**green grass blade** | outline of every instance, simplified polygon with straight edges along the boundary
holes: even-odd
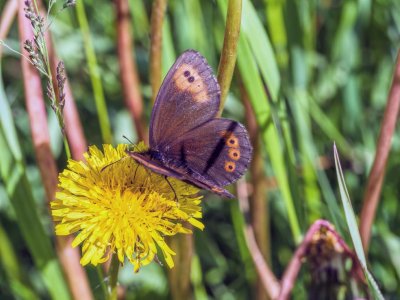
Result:
[[[272,100],[277,101],[280,88],[280,75],[271,43],[267,34],[253,6],[249,0],[243,0],[242,27],[242,34],[249,44],[255,58],[263,79],[266,84]]]
[[[372,275],[369,271],[367,267],[367,262],[365,254],[363,248],[359,231],[358,226],[354,212],[346,186],[343,173],[340,164],[339,156],[337,150],[336,145],[334,145],[334,154],[336,171],[339,188],[342,201],[345,213],[347,223],[355,250],[357,256],[367,279],[376,299],[384,300],[383,296],[375,280]]]
[[[79,24],[83,38],[86,57],[88,65],[91,82],[96,106],[99,119],[100,126],[102,137],[104,143],[112,143],[112,136],[109,118],[108,116],[106,102],[102,85],[99,67],[97,61],[95,52],[90,34],[90,30],[87,19],[83,1],[77,1],[75,7],[76,5],[76,12]]]
[[[192,48],[200,52],[207,60],[210,65],[214,67],[218,66],[216,61],[215,61],[213,40],[211,35],[207,35],[207,31],[205,29],[207,25],[205,21],[202,8],[208,5],[205,3],[201,3],[197,0],[193,0],[189,1],[175,1],[173,10],[174,16],[173,20],[175,25],[174,28],[176,31],[177,41],[176,50],[180,52],[190,48]]]
[[[314,147],[314,143],[312,138],[311,125],[311,120],[308,111],[308,106],[306,86],[308,70],[304,53],[300,48],[296,47],[291,52],[292,67],[294,86],[288,101],[291,108],[296,126],[298,141],[300,148],[301,169],[304,182],[304,199],[307,205],[308,224],[311,224],[317,219],[321,218],[321,196],[317,182],[316,165],[317,153]]]
[[[19,227],[37,268],[39,269],[43,280],[53,300],[54,299],[70,299],[70,295],[60,266],[57,259],[51,242],[39,218],[32,192],[30,184],[27,178],[25,166],[22,157],[15,128],[12,117],[12,113],[7,101],[3,86],[3,82],[0,74],[0,153],[2,153],[2,159],[0,167],[0,172],[6,188],[6,190],[16,215]]]
[[[166,15],[164,18],[163,29],[163,33],[162,54],[162,74],[163,78],[164,78],[176,59],[176,56],[173,41],[171,31],[172,33],[169,17]]]
[[[232,201],[230,204],[230,209],[233,226],[234,226],[235,236],[237,240],[237,243],[245,274],[248,281],[254,281],[256,275],[256,271],[247,243],[243,228],[244,229],[246,225],[244,217],[240,210],[238,201]]]
[[[133,26],[134,32],[134,36],[135,40],[145,42],[145,46],[149,46],[149,41],[148,36],[150,28],[149,17],[147,16],[146,9],[144,5],[143,0],[129,0],[130,11],[132,15]]]
[[[203,281],[203,277],[200,260],[197,254],[194,254],[192,259],[191,270],[191,274],[190,274],[193,287],[194,299],[200,300],[204,300],[208,299],[207,292],[204,286]]]
[[[23,283],[21,273],[19,262],[11,242],[4,228],[0,224],[0,261],[7,278],[7,283],[9,286],[11,291],[18,297],[22,299],[38,299],[38,297],[28,286]]]
[[[275,51],[278,64],[283,68],[287,70],[289,59],[287,51],[287,39],[284,16],[285,1],[265,0],[266,4],[266,18],[267,25],[269,29],[268,31],[271,36],[271,42],[273,43]]]
[[[262,138],[268,154],[286,206],[289,222],[294,240],[298,243],[301,239],[301,233],[288,180],[281,142],[279,136],[277,129],[272,122],[271,111],[261,78],[258,72],[257,64],[254,58],[249,44],[243,35],[241,35],[238,47],[238,67],[254,110],[257,121],[262,131]]]

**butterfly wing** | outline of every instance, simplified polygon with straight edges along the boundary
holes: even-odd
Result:
[[[172,164],[179,162],[178,168],[183,167],[189,171],[191,177],[197,181],[201,181],[215,187],[220,187],[225,186],[239,179],[245,172],[251,160],[252,148],[247,132],[243,125],[235,121],[221,118],[215,118],[204,124],[187,132],[186,134],[169,145],[169,148],[165,154],[170,160]]]
[[[164,80],[158,93],[152,113],[150,127],[150,147],[163,153],[170,143],[187,132],[215,117],[219,107],[220,99],[220,89],[217,81],[213,74],[212,70],[202,55],[193,50],[188,50],[180,56],[171,68]]]

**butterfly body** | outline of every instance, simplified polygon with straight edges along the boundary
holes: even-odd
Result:
[[[220,89],[218,83],[205,59],[197,51],[189,50],[181,55],[170,69],[158,93],[152,113],[150,127],[150,150],[141,153],[128,151],[129,155],[139,163],[160,174],[177,178],[203,189],[206,189],[225,197],[234,197],[222,187],[235,181],[243,175],[246,170],[251,159],[252,148],[246,130],[243,125],[235,121],[217,117],[220,99]]]

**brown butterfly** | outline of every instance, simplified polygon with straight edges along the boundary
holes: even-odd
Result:
[[[141,153],[128,151],[129,155],[139,163],[160,174],[176,178],[203,189],[209,190],[222,196],[232,198],[232,194],[227,191],[223,187],[237,180],[245,173],[251,159],[252,149],[245,126],[235,121],[217,117],[220,101],[220,87],[210,67],[203,56],[194,50],[186,50],[176,61],[169,71],[163,82],[156,99],[152,112],[150,126],[150,150]]]

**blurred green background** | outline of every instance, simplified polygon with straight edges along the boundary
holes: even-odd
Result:
[[[246,124],[252,121],[245,117],[243,102],[250,103],[259,126],[260,155],[263,162],[262,179],[266,226],[263,230],[271,236],[267,247],[273,272],[280,279],[295,249],[296,241],[315,219],[323,218],[332,222],[347,241],[351,245],[337,190],[332,151],[334,140],[340,152],[346,181],[355,212],[359,213],[369,171],[372,163],[400,40],[400,0],[326,0],[316,1],[294,0],[243,0],[242,24],[236,69],[223,115]],[[36,264],[20,226],[20,214],[13,203],[33,200],[43,228],[51,241],[55,238],[44,198],[44,191],[36,164],[24,98],[24,90],[19,56],[5,48],[1,63],[2,81],[0,92],[2,121],[0,131],[0,163],[2,174],[0,181],[0,299],[51,298],[40,275],[42,271]],[[256,297],[255,283],[257,275],[242,233],[243,218],[236,201],[224,200],[206,193],[203,204],[205,231],[195,231],[195,252],[190,275],[196,299],[248,299]],[[179,54],[189,48],[196,49],[204,55],[216,73],[225,29],[226,0],[169,0],[163,30],[162,70],[164,75]],[[399,195],[400,140],[398,133],[394,136],[380,203],[373,229],[369,257],[370,269],[387,299],[400,299],[400,220]],[[116,23],[113,2],[103,0],[85,0],[84,4],[96,53],[113,134],[113,144],[126,143],[122,136],[137,140],[132,120],[123,100],[116,44]],[[64,11],[55,17],[50,29],[53,35],[57,52],[64,63],[89,144],[102,145],[102,140],[84,48],[84,44],[74,8]],[[151,90],[149,80],[150,18],[152,1],[130,0],[135,56],[139,73],[147,123],[151,112]],[[154,263],[134,275],[132,266],[126,263],[120,275],[121,284],[127,287],[126,297],[130,299],[169,299],[170,295],[165,269]],[[64,168],[66,161],[62,139],[55,115],[49,107],[48,111],[52,148],[60,170]],[[304,266],[295,285],[294,300],[307,298],[310,279],[308,269]],[[19,194],[10,198],[11,172],[22,163],[28,181],[18,184]],[[95,297],[101,299],[102,293],[96,268],[86,267]],[[18,26],[15,21],[6,40],[8,46],[19,50]],[[13,122],[16,128],[14,144],[4,137]],[[5,107],[9,107],[11,120],[6,124],[7,113]],[[0,13],[5,5],[6,0],[0,0]],[[249,176],[249,187],[256,181]]]

